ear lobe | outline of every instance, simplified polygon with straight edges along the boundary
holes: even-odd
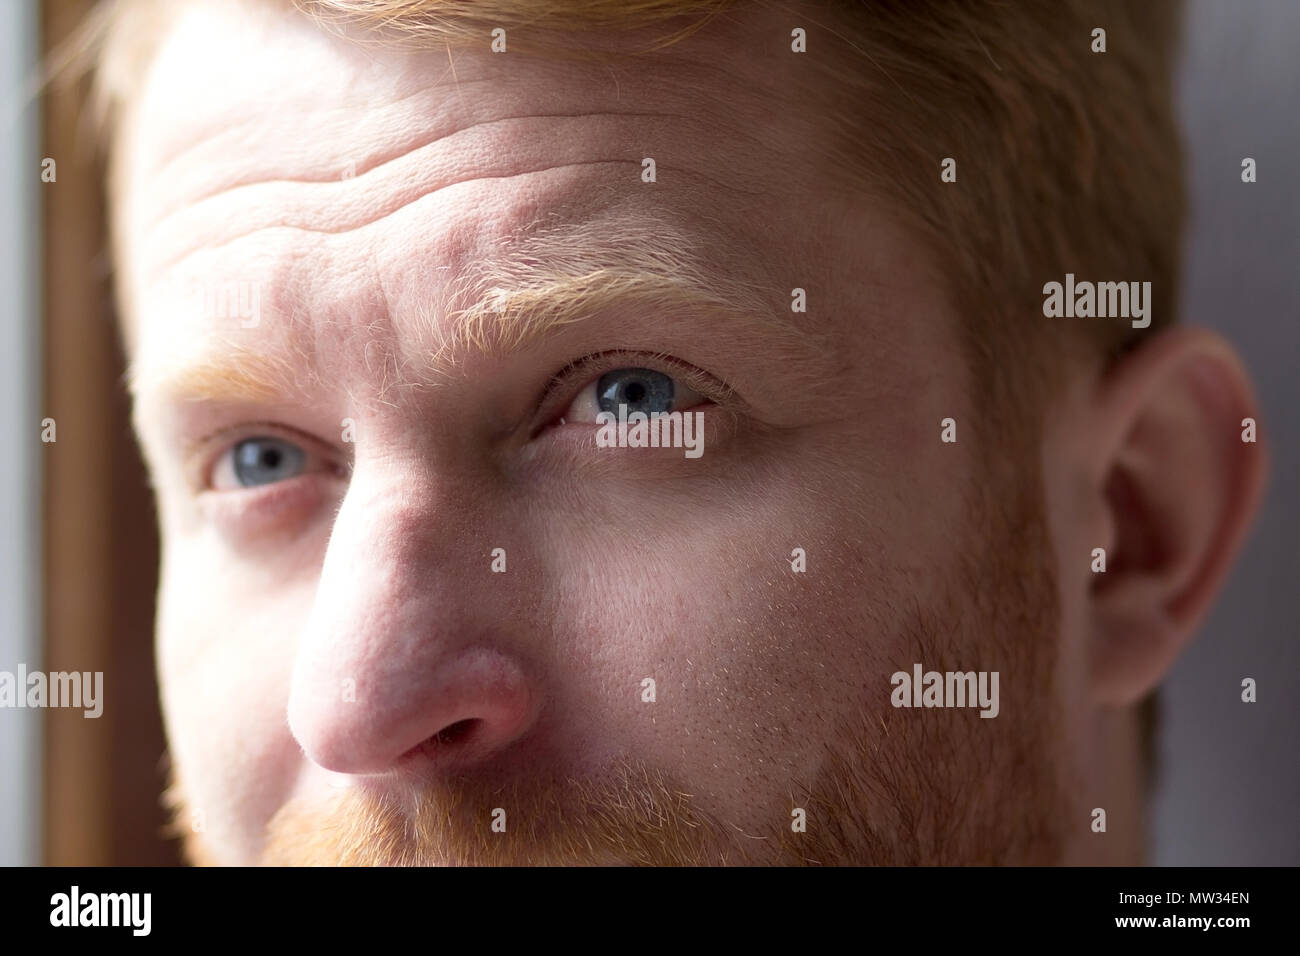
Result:
[[[1242,441],[1242,419],[1260,417],[1247,374],[1230,346],[1216,335],[1200,328],[1167,331],[1120,360],[1105,376],[1096,400],[1094,453],[1098,464],[1097,490],[1106,518],[1106,571],[1095,573],[1089,599],[1093,632],[1089,652],[1090,687],[1097,702],[1121,707],[1138,701],[1163,679],[1217,595],[1261,500],[1268,458],[1259,429],[1254,443]]]

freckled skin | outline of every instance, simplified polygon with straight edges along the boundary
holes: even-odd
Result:
[[[456,50],[406,55],[332,39],[299,17],[202,4],[178,17],[126,122],[120,240],[139,357],[164,362],[167,348],[220,338],[320,375],[307,394],[252,407],[176,407],[142,396],[136,418],[158,490],[164,545],[157,642],[169,738],[189,807],[204,811],[203,853],[215,863],[250,863],[264,852],[266,824],[283,805],[365,782],[380,789],[400,764],[434,778],[454,770],[480,782],[595,776],[628,756],[678,781],[703,811],[746,834],[789,825],[792,789],[823,773],[826,748],[848,723],[913,733],[889,703],[890,674],[919,660],[914,615],[967,588],[962,561],[981,546],[967,509],[977,472],[970,443],[940,444],[939,420],[976,415],[955,323],[924,254],[870,201],[821,188],[823,144],[784,61],[732,63],[734,46],[775,29],[761,18],[713,26],[665,54],[610,66]],[[767,284],[777,315],[795,286],[809,290],[808,314],[785,316],[830,344],[802,365],[772,361],[762,334],[682,322],[640,307],[579,323],[518,354],[470,357],[456,375],[394,387],[451,319],[433,307],[449,280],[540,219],[574,223],[635,213],[659,216],[702,241],[718,271]],[[700,459],[581,447],[510,431],[567,363],[610,349],[672,356],[727,384],[746,401],[734,429],[717,431]],[[312,437],[320,457],[348,460],[350,476],[313,473],[272,503],[246,491],[196,493],[185,481],[177,437],[251,421],[276,423]],[[945,753],[977,750],[1026,726],[1007,716],[1018,689],[1005,673],[1003,717],[945,723],[943,741],[898,752],[903,779]],[[176,287],[231,279],[262,290],[257,327],[177,309]],[[977,619],[928,636],[929,648],[965,670],[1003,667]],[[971,770],[972,817],[1016,816],[1015,780],[993,790]],[[408,756],[457,720],[479,720],[473,734],[429,757]],[[1075,674],[1064,676],[1061,699],[1082,708]],[[640,182],[642,157],[657,158],[658,183]],[[1067,618],[1046,645],[1079,640]],[[491,573],[491,550],[507,551],[507,573]],[[790,570],[793,548],[807,550],[807,573]],[[341,443],[339,422],[351,417],[357,440]],[[656,681],[656,702],[641,701],[645,677]],[[907,814],[884,808],[882,827]]]

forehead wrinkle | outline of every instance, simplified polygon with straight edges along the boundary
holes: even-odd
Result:
[[[354,186],[362,185],[365,177],[383,173],[387,167],[431,147],[455,145],[455,139],[468,133],[479,133],[493,126],[518,121],[607,118],[621,120],[653,118],[689,121],[690,117],[667,111],[635,111],[587,110],[583,111],[533,112],[494,117],[466,123],[450,130],[438,129],[423,131],[410,142],[390,143],[391,136],[384,137],[368,152],[353,145],[345,152],[351,163],[350,183]],[[156,218],[154,225],[163,223],[170,215],[218,196],[227,195],[251,186],[330,184],[340,183],[340,177],[337,168],[326,167],[314,173],[309,171],[267,173],[246,167],[232,167],[223,179],[209,185],[202,191],[187,197],[173,210],[165,211]],[[167,182],[168,164],[159,163],[149,176]],[[745,133],[760,146],[765,145],[751,134]],[[189,145],[187,151],[206,144],[198,143]],[[333,108],[354,111],[355,106]]]
[[[641,160],[625,157],[608,157],[558,162],[540,161],[536,167],[503,173],[478,172],[438,179],[432,186],[423,183],[387,197],[377,210],[363,204],[344,221],[338,222],[340,205],[323,203],[293,208],[292,221],[272,198],[260,194],[258,199],[244,204],[246,208],[225,214],[218,228],[235,219],[245,227],[234,235],[227,235],[220,239],[202,235],[189,246],[171,254],[152,264],[155,273],[176,267],[194,255],[218,251],[263,232],[284,232],[323,236],[337,236],[375,227],[389,218],[406,212],[418,203],[431,201],[447,190],[492,181],[501,182],[585,167],[630,166],[639,172]],[[658,168],[698,181],[713,192],[725,192],[752,199],[764,197],[766,193],[713,177],[694,168],[660,163]],[[208,201],[267,187],[274,189],[336,189],[353,186],[355,181],[308,181],[276,180],[249,184],[210,197]],[[182,226],[188,235],[198,230],[187,222],[180,226],[170,222],[173,218],[194,213],[196,208],[187,206],[165,216],[150,227],[154,233],[163,232],[162,240],[153,235],[152,243],[167,245],[168,232],[180,232]],[[612,177],[605,182],[617,181]]]

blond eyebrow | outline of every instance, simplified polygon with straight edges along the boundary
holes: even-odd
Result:
[[[796,327],[777,312],[786,292],[707,265],[686,238],[656,219],[637,218],[616,223],[589,222],[502,240],[506,252],[475,264],[421,308],[415,324],[428,346],[419,350],[414,374],[432,379],[456,371],[475,355],[501,355],[521,351],[563,328],[619,306],[732,318],[738,326],[764,330],[761,346],[777,360],[809,356],[818,337]],[[292,396],[306,397],[323,382],[305,353],[299,365],[275,351],[258,350],[229,336],[170,354],[139,355],[128,371],[127,384],[133,396],[154,393],[194,400],[265,402]],[[428,381],[410,381],[412,369],[385,368],[382,388],[423,387]]]
[[[307,395],[319,379],[313,368],[303,369],[277,353],[257,350],[225,339],[220,345],[212,344],[190,353],[163,353],[146,362],[139,354],[128,369],[125,378],[128,390],[136,399],[145,394],[161,395],[181,400],[261,403],[296,395]]]
[[[499,354],[522,350],[561,327],[574,323],[612,306],[633,304],[652,309],[679,309],[709,313],[728,313],[787,336],[801,334],[776,317],[776,291],[767,284],[711,263],[699,239],[654,216],[624,214],[541,230],[534,227],[501,242],[507,254],[489,257],[460,276],[440,304],[451,333],[435,336],[437,344],[428,360],[435,369],[457,368],[462,358],[476,353]],[[426,323],[426,328],[443,329],[441,324]]]

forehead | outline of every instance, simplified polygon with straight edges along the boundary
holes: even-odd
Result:
[[[546,56],[490,52],[487,44],[410,52],[380,43],[339,39],[306,17],[277,3],[196,2],[175,12],[127,124],[131,225],[158,231],[157,243],[185,250],[202,244],[210,231],[172,217],[219,198],[235,211],[222,217],[230,231],[263,224],[252,208],[275,203],[305,207],[336,229],[352,228],[422,197],[449,203],[455,195],[433,193],[496,177],[517,177],[580,165],[593,166],[568,189],[546,189],[546,198],[587,207],[638,198],[681,208],[723,189],[727,203],[770,190],[780,164],[817,155],[806,71],[793,68],[785,25],[756,12],[720,22],[663,52],[639,56],[615,52],[593,59],[583,33]],[[663,171],[656,190],[640,190],[639,165],[650,156]],[[364,190],[338,186],[350,177],[364,178]],[[353,192],[381,194],[366,204],[356,201]],[[795,192],[800,177],[787,176],[784,192]]]
[[[718,21],[668,49],[647,55],[529,55],[509,51],[529,38],[519,30],[507,30],[507,53],[492,53],[487,32],[481,45],[411,51],[332,35],[299,13],[276,4],[199,2],[176,12],[123,126],[120,225],[123,281],[143,361],[238,331],[242,346],[306,356],[381,341],[385,330],[412,349],[436,348],[452,337],[458,295],[508,275],[526,285],[545,267],[579,278],[638,264],[656,267],[667,286],[686,276],[732,290],[765,289],[770,311],[789,311],[789,288],[817,282],[844,221],[820,177],[830,129],[819,111],[826,80],[791,49],[789,18],[756,10]],[[873,252],[882,265],[859,282],[858,295],[867,302],[890,282],[887,241]],[[582,53],[588,39],[574,34],[574,50]]]

